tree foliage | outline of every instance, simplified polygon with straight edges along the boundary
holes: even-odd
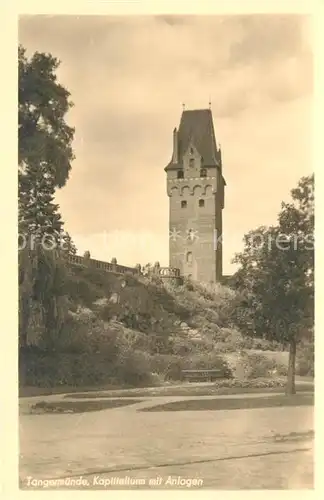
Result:
[[[55,188],[64,186],[68,178],[73,158],[72,142],[75,130],[66,124],[66,115],[72,105],[69,92],[57,82],[56,72],[60,64],[58,60],[49,54],[36,52],[32,57],[28,59],[24,48],[19,46],[18,56],[19,62],[19,93],[18,116],[19,152],[19,231],[23,234],[32,234],[36,237],[41,237],[48,234],[57,237],[61,234],[63,225],[58,209],[58,205],[54,203]]]
[[[240,265],[235,277],[235,284],[240,293],[240,299],[235,312],[235,319],[243,331],[253,336],[276,340],[290,346],[290,357],[288,379],[288,392],[294,392],[294,377],[296,345],[301,339],[310,334],[313,327],[314,314],[314,175],[300,179],[297,187],[291,191],[292,200],[288,203],[282,203],[277,225],[270,227],[260,227],[244,236],[244,250],[235,256],[234,262]]]
[[[62,236],[62,249],[67,256],[72,255],[76,255],[77,251],[77,249],[69,233],[65,231]]]
[[[36,52],[30,59],[27,58],[25,49],[19,45],[19,106],[18,110],[19,128],[19,161],[20,171],[28,172],[31,167],[40,167],[44,165],[47,167],[47,173],[51,175],[55,188],[64,186],[68,178],[73,158],[72,142],[75,130],[66,124],[66,115],[72,105],[69,99],[70,93],[61,85],[57,81],[56,71],[61,63],[50,54]]]
[[[65,185],[71,169],[71,163],[74,157],[72,147],[74,131],[66,122],[66,115],[72,105],[69,99],[70,94],[57,80],[56,72],[60,64],[58,60],[51,55],[37,52],[28,59],[24,47],[19,46],[18,54],[19,66],[19,92],[18,115],[19,153],[18,178],[19,198],[19,317],[19,334],[20,346],[25,347],[28,343],[29,325],[37,308],[37,319],[41,324],[41,330],[46,334],[42,340],[49,346],[53,344],[55,336],[59,334],[66,309],[64,294],[64,287],[66,272],[64,256],[75,253],[75,247],[69,234],[64,231],[58,204],[54,203],[55,190]]]

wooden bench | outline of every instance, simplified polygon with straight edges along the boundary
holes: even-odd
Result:
[[[204,381],[211,382],[217,379],[229,378],[228,377],[228,375],[224,373],[224,371],[220,369],[214,369],[210,370],[182,370],[182,379],[191,382],[200,382]]]

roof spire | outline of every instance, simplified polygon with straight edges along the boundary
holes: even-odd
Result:
[[[211,101],[211,97],[209,97],[209,109],[211,109],[211,105],[212,105]]]
[[[182,103],[183,112],[185,109],[185,103]]]

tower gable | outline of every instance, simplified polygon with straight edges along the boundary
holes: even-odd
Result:
[[[176,163],[174,153],[170,162],[165,169],[166,171],[175,168],[184,167],[184,158],[192,146],[195,149],[202,159],[205,166],[210,167],[221,167],[221,161],[220,154],[217,148],[211,110],[210,109],[192,110],[183,111],[180,122],[179,129],[174,137],[174,150],[176,146],[176,155],[177,161]]]
[[[184,177],[199,177],[201,167],[203,163],[203,159],[199,152],[192,141],[190,141],[188,146],[182,157],[181,165],[184,170]]]

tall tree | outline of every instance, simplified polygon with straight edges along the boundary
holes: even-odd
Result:
[[[234,261],[240,266],[235,276],[236,287],[241,291],[240,300],[235,312],[235,319],[244,330],[251,335],[276,340],[289,346],[289,360],[286,392],[290,394],[295,393],[295,368],[297,343],[307,335],[311,336],[314,318],[314,175],[300,179],[297,187],[291,191],[292,199],[290,203],[283,203],[278,218],[278,225],[271,227],[261,227],[247,234],[244,239],[244,250],[235,257]]]
[[[57,242],[60,238],[63,228],[63,222],[60,215],[58,205],[54,203],[55,188],[53,184],[53,180],[47,170],[47,165],[30,165],[28,170],[19,176],[19,231],[21,235],[33,235],[34,241],[38,241],[47,237]]]
[[[63,223],[58,212],[58,207],[53,201],[56,188],[64,186],[68,178],[73,158],[72,142],[75,130],[66,124],[66,115],[72,105],[69,99],[70,94],[63,86],[58,83],[56,73],[60,62],[50,54],[36,52],[32,57],[28,59],[24,48],[19,46],[18,54],[19,64],[19,102],[18,106],[19,140],[19,218],[20,232],[41,236],[45,234],[56,235],[61,233]]]
[[[18,184],[19,190],[19,226],[20,242],[19,263],[20,345],[24,348],[28,343],[27,335],[34,304],[41,313],[48,342],[53,340],[60,329],[65,308],[63,299],[64,295],[62,287],[64,283],[65,267],[62,257],[61,247],[62,241],[68,243],[67,253],[74,253],[74,247],[70,237],[63,230],[63,223],[57,206],[54,202],[55,190],[65,185],[71,169],[71,163],[74,157],[72,147],[74,131],[66,122],[66,115],[71,107],[70,94],[57,80],[56,72],[60,64],[58,60],[51,55],[37,52],[27,59],[25,48],[19,46],[18,54],[19,66],[19,92],[18,115],[19,153]]]

